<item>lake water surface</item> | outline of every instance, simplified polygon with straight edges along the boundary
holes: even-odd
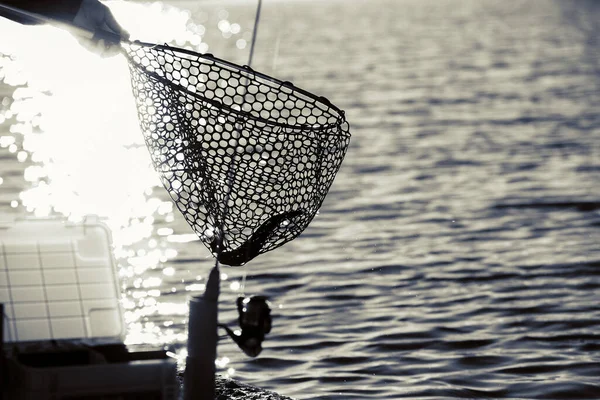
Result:
[[[253,67],[326,97],[347,112],[353,138],[345,161],[319,214],[301,237],[252,261],[244,269],[225,268],[220,320],[233,326],[236,323],[235,298],[239,295],[245,271],[245,293],[270,297],[275,324],[261,355],[250,360],[228,338],[219,343],[219,373],[300,399],[400,399],[400,398],[600,399],[600,5],[594,1],[470,1],[369,0],[369,1],[265,1]],[[134,164],[116,171],[111,168],[111,149],[92,171],[99,171],[94,188],[100,187],[119,214],[83,200],[83,189],[78,196],[54,198],[59,211],[95,212],[113,221],[130,332],[127,341],[170,344],[181,355],[185,345],[186,296],[201,292],[213,261],[153,178],[138,190]],[[12,89],[4,87],[4,146],[0,149],[1,211],[13,217],[35,213],[43,192],[28,192],[43,181],[59,194],[64,187],[52,186],[61,176],[23,179],[25,168],[57,162],[31,139],[30,149],[17,159],[28,138],[44,134],[10,132],[23,101],[11,100]],[[191,20],[205,24],[207,43],[219,20],[238,21],[240,34],[251,31],[255,3],[223,6],[186,1],[171,2],[180,9],[188,9]],[[235,49],[236,38],[215,40],[208,51],[243,64],[248,51]],[[121,144],[145,152],[134,126],[132,143]],[[112,117],[96,104],[99,123]],[[142,199],[130,209],[121,209],[131,198]],[[80,103],[96,92],[80,92]],[[5,60],[4,76],[15,73]],[[76,184],[66,180],[67,189],[77,192]],[[87,129],[77,128],[86,141]]]

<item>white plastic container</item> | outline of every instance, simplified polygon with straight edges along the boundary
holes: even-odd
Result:
[[[0,232],[0,302],[5,304],[4,338],[5,342],[18,342],[38,340],[81,338],[111,338],[122,341],[125,332],[125,328],[119,300],[120,294],[115,262],[112,253],[111,234],[106,225],[91,217],[81,223],[75,224],[60,220],[44,219],[21,220],[5,226]]]
[[[113,255],[110,230],[96,218],[89,217],[79,224],[57,219],[29,219],[0,224],[0,303],[4,304],[3,335],[7,371],[0,371],[2,400],[22,399],[51,400],[89,398],[115,399],[144,398],[166,400],[178,399],[179,386],[175,361],[167,357],[164,351],[129,352],[122,343],[126,329],[121,308],[119,282]]]

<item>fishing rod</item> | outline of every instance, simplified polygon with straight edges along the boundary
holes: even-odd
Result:
[[[204,295],[193,297],[190,301],[188,331],[188,356],[186,360],[186,372],[184,378],[184,400],[213,400],[215,393],[215,381],[216,367],[214,361],[217,357],[216,350],[218,338],[217,327],[224,328],[227,333],[246,354],[256,357],[261,349],[259,340],[257,349],[253,335],[247,341],[243,335],[239,337],[226,326],[218,323],[218,302],[220,283],[219,259],[223,251],[225,235],[225,223],[228,212],[228,206],[233,188],[233,183],[237,168],[237,153],[231,159],[227,172],[228,186],[223,204],[217,242],[217,253],[215,257],[215,264],[209,274]],[[262,0],[258,0],[247,67],[251,69],[260,17]],[[234,148],[238,147],[242,126],[240,122],[241,114],[236,118],[235,129],[237,135]],[[249,80],[247,76],[244,82],[242,95],[244,99],[248,89]],[[243,320],[242,307],[238,298],[238,311],[240,315],[240,324]],[[239,109],[244,110],[245,101]],[[270,331],[270,314],[268,329]],[[207,387],[213,389],[207,391]]]

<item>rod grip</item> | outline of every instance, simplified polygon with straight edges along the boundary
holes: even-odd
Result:
[[[5,365],[4,348],[4,304],[0,302],[0,400],[4,400],[4,394],[5,382],[4,382],[6,375]]]
[[[190,301],[189,306],[188,337],[188,354],[184,376],[184,400],[215,400],[215,378],[216,368],[215,364],[218,335],[217,329],[219,285],[220,279],[218,267],[211,269],[204,296],[193,297]]]

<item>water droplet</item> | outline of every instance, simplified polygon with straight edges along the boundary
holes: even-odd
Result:
[[[205,238],[209,240],[213,239],[215,235],[214,228],[210,227],[205,230],[203,234]]]

